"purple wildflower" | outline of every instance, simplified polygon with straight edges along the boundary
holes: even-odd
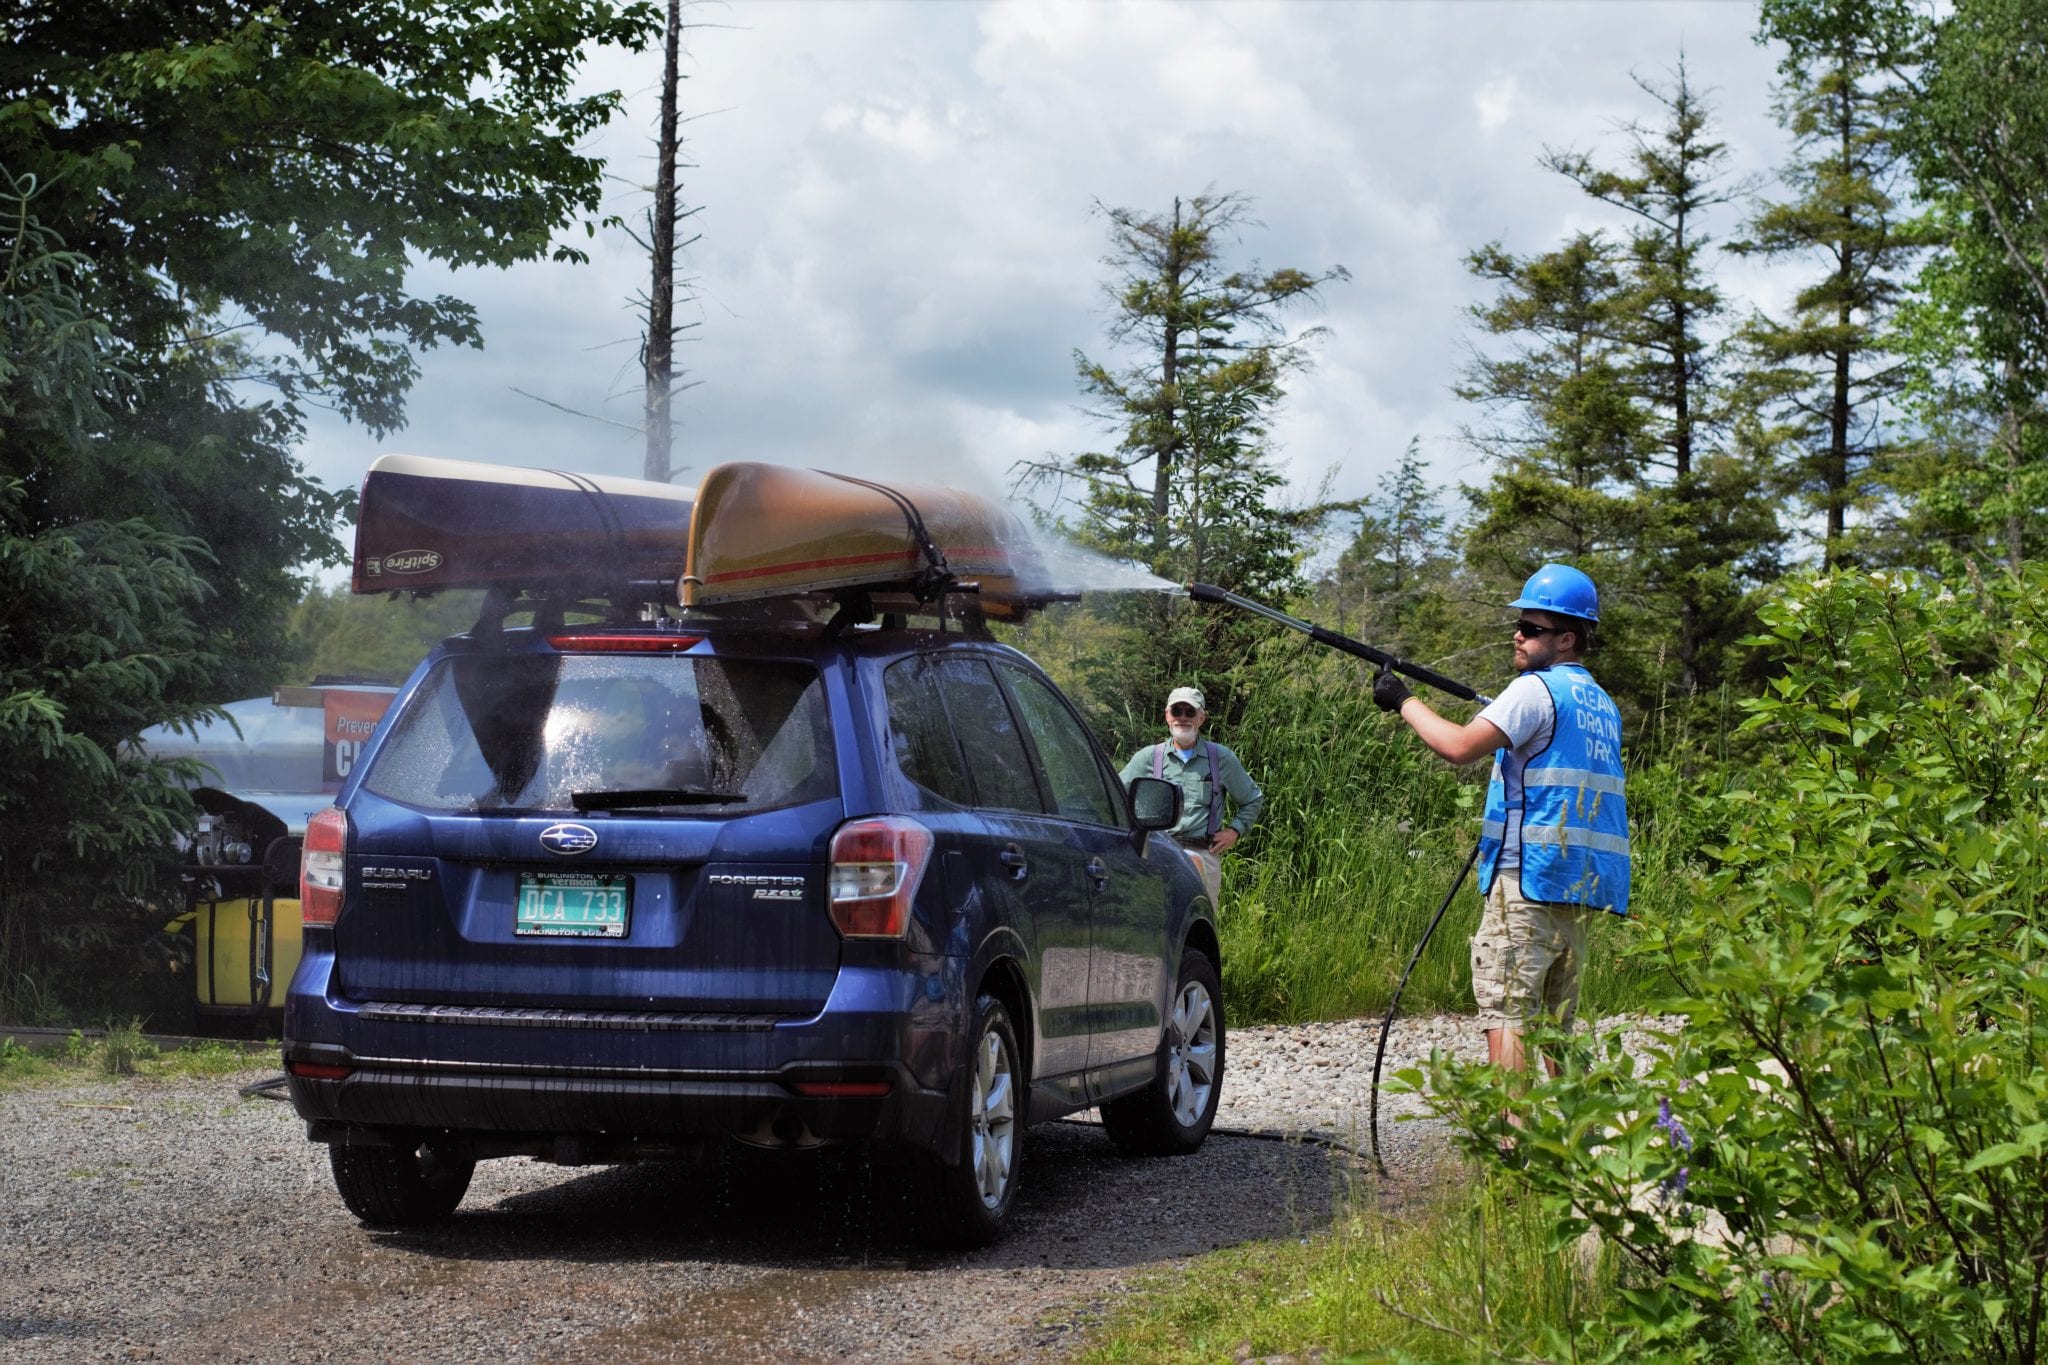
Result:
[[[1671,1146],[1678,1151],[1689,1154],[1693,1148],[1692,1138],[1681,1121],[1673,1115],[1670,1097],[1660,1100],[1656,1126],[1664,1130]],[[1675,1175],[1664,1179],[1660,1185],[1660,1195],[1665,1201],[1675,1203],[1684,1200],[1689,1180],[1689,1166],[1681,1166]]]
[[[1680,1151],[1690,1153],[1693,1147],[1693,1142],[1689,1133],[1681,1121],[1673,1115],[1670,1098],[1666,1097],[1660,1101],[1658,1118],[1656,1122],[1657,1127],[1664,1129],[1671,1144]]]

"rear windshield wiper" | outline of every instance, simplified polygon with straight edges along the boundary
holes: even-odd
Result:
[[[632,789],[605,791],[579,791],[570,793],[572,805],[580,812],[680,805],[704,805],[745,803],[749,798],[743,793],[679,789]]]

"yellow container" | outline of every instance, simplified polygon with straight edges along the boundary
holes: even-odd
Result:
[[[194,910],[196,997],[200,1009],[262,1010],[283,1008],[286,991],[300,960],[302,944],[300,903],[296,898],[271,900],[267,908],[261,896],[197,902]]]

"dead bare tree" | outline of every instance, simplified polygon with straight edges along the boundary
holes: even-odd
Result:
[[[678,198],[678,177],[683,140],[679,137],[678,90],[680,79],[681,0],[668,0],[664,42],[664,64],[657,145],[657,171],[646,240],[636,239],[651,255],[651,283],[643,301],[646,323],[641,350],[644,374],[645,479],[667,483],[673,475],[672,401],[676,393],[694,385],[677,385],[673,347],[678,333],[696,324],[677,325],[675,317],[678,283],[675,271],[676,253],[698,241],[696,235],[678,244],[678,226],[702,207],[681,208]],[[684,280],[680,286],[687,291],[692,282]]]

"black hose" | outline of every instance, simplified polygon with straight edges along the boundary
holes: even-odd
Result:
[[[290,1097],[285,1091],[288,1081],[287,1076],[279,1075],[250,1083],[238,1088],[237,1096],[247,1099],[260,1099],[286,1103],[291,1103]]]
[[[1460,699],[1488,704],[1494,698],[1425,667],[1405,661],[1372,646],[1293,617],[1213,585],[1191,582],[1184,586],[1193,600],[1237,607],[1304,634],[1322,644],[1374,663],[1384,670],[1398,672]],[[1476,860],[1479,848],[1477,842],[1422,936],[1401,977],[1382,1023],[1372,1074],[1369,1123],[1373,1160],[1380,1176],[1388,1174],[1381,1152],[1377,1125],[1380,1076],[1389,1032],[1405,988],[1430,940]]]
[[[1383,1019],[1372,1071],[1369,1123],[1373,1159],[1379,1174],[1384,1177],[1387,1171],[1381,1152],[1377,1123],[1379,1103],[1381,1069],[1390,1028],[1406,986],[1427,945],[1477,859],[1480,844],[1475,841],[1472,850],[1418,943],[1402,975]]]
[[[1212,1126],[1207,1135],[1233,1137],[1275,1142],[1301,1142],[1319,1146],[1362,1160],[1368,1155],[1364,1151],[1329,1134],[1313,1131],[1295,1131],[1269,1128],[1249,1129]],[[1057,1121],[1077,1126],[1104,1127],[1101,1121],[1069,1117]]]

